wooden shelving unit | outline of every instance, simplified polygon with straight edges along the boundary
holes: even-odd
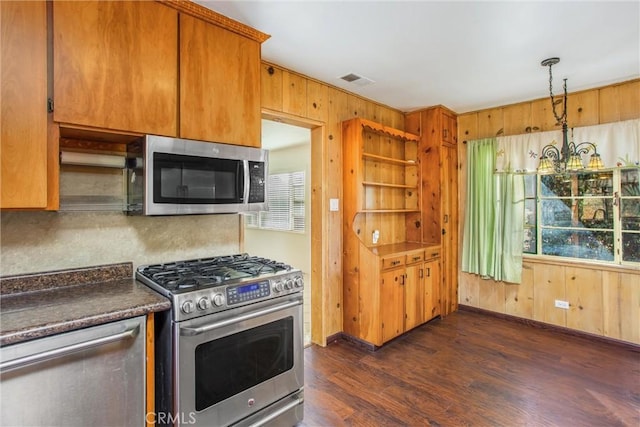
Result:
[[[412,242],[406,237],[417,235],[411,228],[420,227],[421,193],[419,150],[420,136],[357,118],[343,122],[343,172],[344,219],[343,234],[344,256],[343,296],[344,332],[352,337],[375,347],[379,346],[401,334],[431,319],[440,313],[432,307],[439,306],[440,247],[430,243]]]

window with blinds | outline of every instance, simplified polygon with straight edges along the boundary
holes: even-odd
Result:
[[[298,172],[282,173],[269,175],[268,188],[269,210],[245,215],[245,223],[247,227],[281,231],[289,231],[303,233],[305,232],[305,174],[303,170]]]

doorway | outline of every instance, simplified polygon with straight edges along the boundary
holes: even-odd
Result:
[[[312,287],[311,260],[311,134],[310,128],[283,123],[276,120],[262,119],[262,148],[269,150],[269,190],[271,194],[269,211],[244,216],[243,243],[244,251],[252,255],[261,256],[284,262],[302,271],[304,279],[304,345],[311,345],[311,291]]]

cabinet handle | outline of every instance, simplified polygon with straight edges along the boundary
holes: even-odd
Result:
[[[427,277],[428,277],[432,276],[430,274],[430,267],[428,267],[427,270]]]
[[[423,269],[420,269],[419,272],[419,278],[423,278],[424,276],[424,274]]]
[[[403,285],[405,284],[405,275],[403,274],[404,275],[400,275],[400,284]]]
[[[443,129],[443,138],[446,139],[448,135],[448,129]]]

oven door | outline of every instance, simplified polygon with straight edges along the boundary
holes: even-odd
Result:
[[[263,409],[266,417],[270,406],[282,408],[282,400],[299,391],[303,386],[303,330],[302,294],[250,305],[228,311],[223,315],[217,314],[176,324],[174,331],[177,347],[177,356],[174,361],[175,385],[174,420],[178,423],[201,426],[224,426],[231,425]],[[298,407],[294,412],[301,412]]]

